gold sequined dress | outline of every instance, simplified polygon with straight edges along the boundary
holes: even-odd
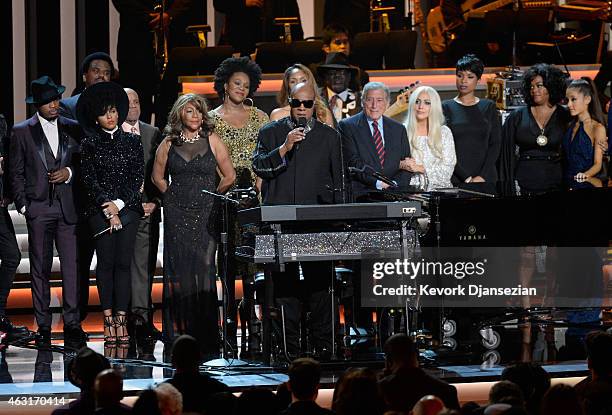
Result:
[[[234,188],[248,188],[254,186],[256,177],[251,171],[252,157],[257,141],[260,127],[269,122],[268,116],[258,111],[256,107],[250,107],[249,116],[245,125],[241,128],[234,127],[226,122],[214,109],[209,112],[214,125],[214,130],[220,137],[227,147],[234,167],[236,171],[236,180]],[[232,349],[236,351],[236,317],[235,280],[236,276],[241,276],[244,280],[252,277],[256,271],[255,266],[235,260],[236,243],[239,239],[240,231],[237,220],[237,211],[232,204],[228,208],[228,257],[227,272],[224,271],[225,267],[222,252],[217,256],[219,275],[226,275],[226,284],[228,296],[228,315],[230,323],[228,325],[228,341]],[[222,224],[218,224],[217,228],[219,232],[223,228]]]

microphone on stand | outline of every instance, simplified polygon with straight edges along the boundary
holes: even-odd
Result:
[[[304,117],[299,117],[297,120],[297,128],[300,128],[305,129],[307,125],[308,122],[306,118]],[[295,144],[295,150],[298,151],[300,146],[300,144],[299,142]]]
[[[367,174],[388,185],[391,187],[398,187],[397,183],[386,176],[378,172],[368,165],[364,165],[362,168],[352,167],[348,168],[350,173],[353,174],[359,173],[363,173]]]

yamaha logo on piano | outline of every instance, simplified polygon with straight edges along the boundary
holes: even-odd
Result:
[[[470,225],[467,229],[467,233],[465,234],[459,234],[458,236],[458,240],[463,241],[470,241],[485,240],[487,239],[486,234],[479,234],[478,235],[476,226],[472,225]]]

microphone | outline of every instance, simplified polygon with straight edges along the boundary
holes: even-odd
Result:
[[[386,176],[378,172],[368,165],[364,165],[362,168],[352,167],[349,166],[349,172],[352,174],[361,173],[365,173],[390,186],[391,187],[398,187],[397,183]]]
[[[300,117],[297,119],[297,123],[296,127],[299,128],[305,129],[307,125],[308,122],[306,118],[304,117]],[[298,151],[300,146],[300,144],[299,142],[295,144],[295,150]]]

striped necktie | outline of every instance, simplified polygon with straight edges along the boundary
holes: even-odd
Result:
[[[380,161],[381,167],[384,167],[385,151],[381,133],[378,128],[378,124],[376,120],[372,121],[373,133],[373,138],[376,150]]]

